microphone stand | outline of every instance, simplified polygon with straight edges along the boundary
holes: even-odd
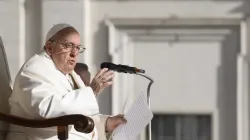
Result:
[[[146,75],[145,74],[135,73],[135,74],[143,77],[149,80],[151,82],[148,84],[147,91],[147,100],[149,108],[150,108],[150,90],[151,86],[153,83],[154,82],[153,79]],[[151,128],[151,121],[147,127],[147,131],[146,131],[148,136],[148,140],[151,140],[152,139]]]

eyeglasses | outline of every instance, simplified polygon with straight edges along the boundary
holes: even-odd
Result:
[[[76,45],[72,43],[58,43],[61,44],[64,48],[65,49],[68,51],[72,51],[75,47],[77,49],[79,53],[83,53],[86,49],[87,48],[82,45]]]
[[[68,51],[72,51],[75,47],[79,53],[83,53],[86,49],[86,47],[82,45],[76,45],[73,43],[58,43],[60,44],[64,47],[63,48],[67,50]],[[56,40],[51,40],[49,41],[54,43],[55,41]]]

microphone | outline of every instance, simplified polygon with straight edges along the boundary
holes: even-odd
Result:
[[[107,69],[112,70],[119,72],[134,74],[137,73],[145,73],[145,70],[136,68],[137,67],[132,67],[125,65],[120,65],[122,64],[117,65],[109,62],[104,62],[100,65],[101,69],[105,68],[109,68]]]

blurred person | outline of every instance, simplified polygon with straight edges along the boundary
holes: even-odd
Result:
[[[114,72],[107,69],[101,69],[94,77],[89,86],[86,86],[78,75],[74,71],[78,54],[85,51],[85,47],[80,44],[80,36],[75,28],[67,24],[57,24],[52,27],[47,34],[45,44],[41,53],[36,54],[32,57],[22,66],[15,79],[12,95],[9,99],[10,109],[10,114],[30,119],[42,119],[74,114],[82,114],[91,117],[95,123],[95,128],[91,133],[87,134],[78,132],[71,125],[69,128],[69,140],[105,140],[108,133],[113,131],[118,125],[126,122],[122,115],[110,116],[99,114],[99,107],[96,98],[104,89],[112,84],[112,79],[114,75]],[[7,140],[57,140],[57,131],[56,127],[48,128],[31,128],[13,125],[10,125],[9,131],[7,136]]]
[[[74,70],[81,78],[85,85],[89,86],[90,84],[90,80],[91,76],[87,65],[84,63],[76,63],[76,65],[74,69]]]

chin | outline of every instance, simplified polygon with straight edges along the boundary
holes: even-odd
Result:
[[[70,65],[71,66],[65,67],[63,71],[65,72],[63,73],[70,73],[74,70],[74,66]]]
[[[68,65],[69,68],[73,67],[73,70],[76,64],[76,62],[71,63],[73,62],[69,62]]]

